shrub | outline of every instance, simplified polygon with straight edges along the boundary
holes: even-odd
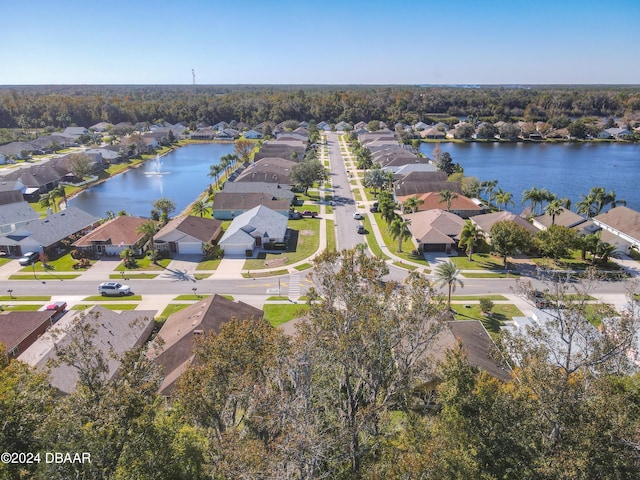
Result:
[[[490,299],[485,297],[481,297],[479,301],[481,310],[484,314],[489,315],[494,306],[494,302]]]

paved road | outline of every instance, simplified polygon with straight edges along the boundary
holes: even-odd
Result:
[[[353,215],[356,211],[354,198],[351,190],[347,171],[339,145],[338,137],[337,133],[330,132],[326,134],[327,138],[327,146],[329,154],[331,176],[334,192],[334,215],[336,231],[336,244],[338,251],[353,248],[359,243],[366,242],[362,235],[357,233],[358,220],[353,219]]]

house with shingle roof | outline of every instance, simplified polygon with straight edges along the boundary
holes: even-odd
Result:
[[[451,200],[450,212],[462,218],[469,218],[473,216],[485,213],[485,210],[471,199],[461,194],[457,194],[457,196]],[[398,201],[404,204],[411,197],[415,196],[423,202],[417,207],[418,211],[422,211],[438,209],[446,209],[447,203],[443,202],[439,192],[430,192],[420,195],[414,195],[398,197]]]
[[[267,207],[260,205],[236,217],[232,222],[220,240],[219,245],[226,255],[244,255],[249,251],[253,252],[255,248],[261,248],[269,244],[280,243],[285,241],[287,229],[288,217],[272,210]]]
[[[123,215],[112,219],[102,224],[85,235],[73,243],[73,247],[99,255],[107,255],[112,256],[119,255],[123,250],[128,248],[132,250],[137,254],[141,254],[144,242],[144,235],[135,231],[143,224],[149,220],[145,218]]]
[[[240,301],[233,301],[219,295],[215,294],[170,315],[166,320],[148,351],[148,356],[153,362],[162,367],[164,378],[159,390],[163,396],[170,396],[177,380],[187,370],[194,360],[194,353],[195,339],[210,332],[218,333],[223,325],[235,319],[241,320],[250,319],[257,321],[262,321],[264,315],[263,311]]]
[[[269,158],[263,158],[255,162],[245,169],[234,181],[237,182],[261,182],[282,184],[289,185],[293,183],[290,176],[291,170],[297,163],[297,162],[281,158],[271,157]]]
[[[107,380],[114,378],[120,367],[119,357],[133,348],[143,345],[149,338],[155,325],[154,319],[157,310],[136,310],[116,312],[96,304],[88,310],[72,316],[66,316],[58,322],[56,326],[50,329],[20,355],[19,359],[41,371],[48,369],[51,361],[58,360],[57,352],[69,346],[84,327],[93,333],[91,340],[96,349],[96,354],[102,357],[108,366],[105,375]],[[79,379],[78,368],[60,362],[49,371],[50,384],[64,394],[69,394],[75,391]]]
[[[50,327],[55,323],[56,311],[46,311],[9,311],[0,313],[0,343],[5,347],[7,355],[11,358],[16,358],[35,342]]]
[[[455,214],[439,209],[434,209],[405,215],[404,218],[410,221],[409,229],[421,253],[434,251],[450,253],[452,248],[458,243],[460,234],[465,224],[465,220]]]
[[[191,254],[202,255],[204,244],[214,244],[222,232],[222,221],[215,219],[189,215],[188,216],[178,217],[171,220],[158,231],[154,236],[154,240],[156,247],[160,250],[165,250],[173,254]]]
[[[291,205],[291,201],[284,199],[278,199],[265,193],[228,193],[223,191],[216,193],[212,206],[213,214],[214,218],[222,220],[230,220],[243,213],[259,205],[263,205],[283,215],[288,215],[289,210]]]
[[[615,245],[619,251],[628,254],[632,248],[639,252],[640,248],[640,213],[625,206],[620,206],[611,209],[605,213],[592,218],[593,223],[602,229],[601,238],[605,242]]]
[[[295,202],[296,196],[289,185],[282,185],[273,183],[261,182],[229,182],[229,181],[224,184],[222,192],[227,193],[263,193],[273,198],[283,200],[287,200],[291,203]]]
[[[64,210],[51,214],[44,218],[31,221],[26,223],[15,230],[0,237],[0,250],[10,255],[20,256],[26,252],[31,251],[44,252],[48,255],[55,256],[58,244],[72,235],[84,232],[92,228],[100,222],[100,218],[90,214],[76,207],[70,206]]]
[[[564,209],[563,212],[553,217],[547,213],[532,218],[532,224],[541,230],[545,230],[553,224],[564,226],[568,228],[574,228],[579,229],[581,225],[587,222],[587,219],[576,213],[575,213],[568,209]]]
[[[533,235],[534,235],[538,232],[537,228],[525,219],[508,211],[500,211],[498,212],[490,213],[474,216],[470,218],[471,222],[475,224],[482,233],[486,240],[490,242],[490,232],[491,228],[495,223],[503,221],[509,221],[518,224]]]

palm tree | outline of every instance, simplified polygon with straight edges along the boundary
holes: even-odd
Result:
[[[49,194],[53,201],[54,205],[54,206],[58,206],[57,202],[55,202],[55,199],[60,198],[62,198],[64,202],[65,206],[65,208],[67,207],[67,203],[66,192],[64,185],[58,185],[58,186],[51,190]]]
[[[455,290],[458,285],[462,288],[464,288],[464,283],[457,277],[461,272],[452,261],[447,261],[449,262],[439,264],[435,270],[435,277],[438,282],[440,282],[440,286],[448,285],[448,309],[451,310],[451,295]]]
[[[599,257],[599,263],[605,264],[608,262],[610,257],[618,257],[617,250],[617,246],[602,241],[598,241],[595,250],[596,255]]]
[[[618,199],[617,200],[615,190],[612,190],[607,193],[606,192],[606,197],[607,203],[612,207],[610,208],[615,208],[621,205],[625,207],[627,203],[626,200]]]
[[[40,206],[46,208],[50,208],[52,204],[52,198],[50,194],[46,193],[40,196],[39,203]]]
[[[560,200],[556,199],[546,205],[545,209],[545,213],[550,216],[551,216],[552,220],[552,225],[556,224],[555,223],[555,217],[562,214],[564,210]]]
[[[543,198],[542,195],[542,190],[536,187],[532,187],[524,191],[522,195],[522,204],[528,201],[532,202],[531,203],[531,211],[535,216],[536,210],[536,206],[542,203]]]
[[[410,220],[406,220],[401,217],[397,215],[391,223],[389,227],[389,232],[392,238],[398,240],[398,247],[397,252],[402,252],[402,244],[405,239],[410,238],[412,234],[409,229]]]
[[[490,207],[491,207],[493,199],[493,191],[496,187],[498,183],[498,180],[493,180],[489,181],[483,181],[481,184],[482,191],[488,195],[487,198],[488,203]]]
[[[450,211],[451,207],[452,200],[458,198],[457,194],[448,190],[444,190],[439,193],[440,200],[439,203],[445,203],[446,201],[447,208],[447,212]]]
[[[469,261],[473,261],[474,248],[476,244],[480,237],[480,232],[476,224],[470,221],[467,221],[460,234],[460,239],[459,246],[464,246],[468,251],[469,257]]]
[[[424,204],[424,200],[420,199],[416,196],[415,195],[411,197],[410,197],[404,202],[403,206],[403,210],[409,213],[413,213],[418,211],[419,209],[419,205],[420,205]]]
[[[202,217],[210,212],[210,209],[207,203],[203,200],[196,200],[192,205],[191,212]]]
[[[591,218],[597,215],[595,206],[596,198],[590,193],[586,195],[582,194],[581,199],[576,205],[576,212],[587,216],[587,218]]]
[[[211,178],[215,178],[215,183],[217,187],[219,176],[223,169],[223,167],[219,164],[212,164],[214,165],[210,165],[208,176]]]
[[[155,252],[155,247],[153,237],[157,231],[157,224],[152,220],[148,220],[141,224],[136,228],[135,232],[144,236],[145,242],[148,241],[150,242],[150,248],[152,252],[152,259],[153,263],[156,263]]]
[[[500,188],[496,194],[495,199],[496,197],[496,202],[498,206],[503,205],[505,205],[504,206],[505,211],[508,205],[508,204],[515,205],[512,199],[513,196],[511,192],[506,192],[504,191]],[[500,207],[499,210],[501,210]]]

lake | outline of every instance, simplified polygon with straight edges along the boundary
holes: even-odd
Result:
[[[498,179],[498,187],[512,193],[515,206],[509,206],[509,210],[519,213],[522,209],[522,192],[532,187],[546,188],[560,197],[568,197],[572,202],[573,211],[582,194],[587,194],[591,187],[602,186],[608,191],[615,190],[617,198],[626,200],[628,207],[640,211],[640,145],[616,143],[441,143],[441,150],[450,154],[454,161],[463,167],[466,176],[475,176],[481,181]],[[420,150],[431,159],[435,144],[423,143]]]
[[[190,205],[208,186],[212,181],[208,174],[210,165],[218,163],[221,157],[234,151],[234,143],[210,143],[188,145],[175,150],[160,158],[158,163],[154,160],[147,162],[138,168],[132,169],[114,177],[103,183],[89,188],[70,200],[69,204],[103,218],[108,210],[118,213],[121,209],[134,216],[150,217],[153,202],[162,197],[167,197],[176,203],[176,216]]]

